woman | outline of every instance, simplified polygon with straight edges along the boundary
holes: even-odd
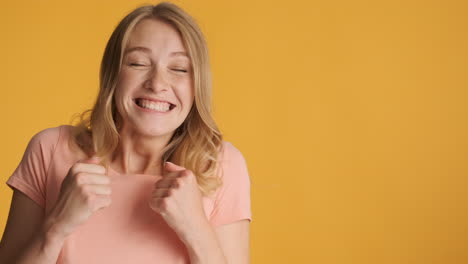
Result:
[[[210,74],[208,54],[202,33],[191,17],[175,5],[163,2],[155,6],[146,6],[138,8],[126,16],[115,29],[106,47],[101,66],[99,95],[92,111],[84,113],[79,125],[51,128],[40,132],[32,138],[21,162],[7,183],[14,190],[9,217],[0,248],[0,263],[249,263],[250,184],[244,157],[234,146],[224,141],[210,113]]]

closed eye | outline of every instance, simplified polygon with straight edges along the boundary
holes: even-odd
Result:
[[[177,69],[175,68],[171,70],[175,71],[182,72],[186,73],[188,71],[184,69]]]
[[[137,66],[135,67],[143,66],[147,66],[143,64],[133,63],[128,64],[131,66]]]

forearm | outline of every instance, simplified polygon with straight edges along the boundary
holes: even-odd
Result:
[[[213,228],[209,225],[208,221],[201,223],[195,234],[194,232],[189,236],[183,239],[189,254],[190,262],[192,264],[227,264],[227,261],[225,257],[220,244],[218,240],[215,232]]]
[[[64,238],[60,237],[49,230],[41,230],[34,236],[19,254],[12,263],[21,264],[55,264],[57,260],[64,243]]]

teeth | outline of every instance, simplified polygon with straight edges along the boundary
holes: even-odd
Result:
[[[137,102],[138,105],[144,108],[145,108],[162,112],[166,112],[169,111],[170,107],[170,105],[169,103],[161,102],[156,102],[148,100],[142,99],[138,99]]]

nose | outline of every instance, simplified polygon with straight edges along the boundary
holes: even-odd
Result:
[[[168,83],[165,74],[164,69],[159,68],[156,66],[154,66],[149,73],[149,75],[146,81],[146,87],[149,89],[153,90],[154,92],[163,91],[168,89]]]

